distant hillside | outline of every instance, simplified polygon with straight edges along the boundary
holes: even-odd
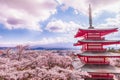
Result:
[[[5,49],[10,48],[14,49],[16,47],[0,47],[0,50],[4,50]]]
[[[76,48],[45,48],[41,47],[37,47],[35,48],[30,48],[30,50],[74,50]]]

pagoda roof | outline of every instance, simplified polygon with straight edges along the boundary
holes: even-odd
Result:
[[[73,45],[77,46],[82,45],[88,43],[100,43],[104,45],[116,44],[120,44],[120,40],[86,40],[82,39],[84,40],[79,40],[78,42]]]
[[[76,35],[74,36],[75,38],[80,37],[86,34],[87,33],[101,33],[101,36],[103,36],[110,33],[118,31],[117,29],[119,28],[108,28],[100,29],[102,28],[99,29],[95,28],[89,29],[91,28],[87,29],[79,29]]]
[[[100,57],[119,57],[120,59],[120,53],[114,53],[110,52],[98,53],[88,52],[84,52],[86,53],[81,53],[76,55],[82,56],[86,56],[95,57],[93,56]]]
[[[87,32],[92,31],[100,32],[98,31],[102,32],[101,31],[103,32],[105,30],[106,31],[115,30],[119,28],[89,28],[87,29],[80,29],[78,30],[85,31],[89,31]]]
[[[87,71],[89,73],[108,73],[119,74],[120,72],[120,68],[110,65],[104,65],[106,64],[101,65],[97,64],[86,64],[80,68],[84,71]]]

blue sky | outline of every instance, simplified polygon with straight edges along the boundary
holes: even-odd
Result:
[[[73,47],[73,43],[77,42],[78,39],[74,39],[74,36],[77,31],[78,28],[87,28],[88,26],[88,5],[91,4],[92,6],[93,22],[93,26],[97,28],[103,28],[118,27],[119,29],[120,23],[120,8],[119,3],[120,5],[120,0],[72,0],[33,0],[25,0],[27,1],[21,0],[0,0],[0,46],[13,46],[17,45],[22,44],[26,45],[27,44],[34,46],[35,45],[46,47]],[[116,32],[118,33],[114,33],[114,37],[112,39],[120,39],[119,36],[120,31]],[[107,36],[107,39],[110,39],[112,34]]]

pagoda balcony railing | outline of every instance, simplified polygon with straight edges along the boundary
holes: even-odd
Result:
[[[88,62],[84,62],[87,64],[110,64],[110,62],[106,61],[105,62],[99,61],[92,61]]]
[[[86,49],[82,48],[81,50],[87,52],[91,51],[95,52],[93,51],[97,52],[100,51],[101,52],[105,52],[107,50],[105,49],[98,49],[100,48],[96,49],[98,48],[92,49]]]
[[[89,37],[84,39],[88,40],[105,40],[105,38],[103,37]]]
[[[105,78],[109,79],[113,79],[113,74],[99,74],[95,73],[90,75],[92,76],[90,77],[95,78],[104,78],[107,79]]]

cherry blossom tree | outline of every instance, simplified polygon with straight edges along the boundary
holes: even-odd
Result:
[[[80,70],[75,70],[72,65],[72,61],[73,61],[71,57],[69,56],[61,56],[55,53],[52,53],[52,51],[34,51],[28,50],[26,52],[25,48],[29,47],[27,46],[21,46],[21,45],[16,47],[17,49],[17,51],[13,54],[9,54],[10,57],[0,57],[0,80],[31,80],[82,80],[84,76],[89,76],[88,73],[84,72]],[[15,56],[19,56],[17,60]],[[8,50],[9,52],[12,50]]]
[[[111,65],[113,66],[120,67],[120,58],[108,58],[108,60],[109,60]],[[114,80],[120,80],[120,74],[116,74],[114,77]]]
[[[28,48],[28,45],[22,46],[24,45],[17,45],[16,48],[17,48],[17,52],[19,56],[18,55],[18,60],[21,60],[21,56],[24,51],[24,50]]]
[[[12,48],[8,48],[4,50],[4,52],[7,56],[9,58],[10,57],[10,53]]]

